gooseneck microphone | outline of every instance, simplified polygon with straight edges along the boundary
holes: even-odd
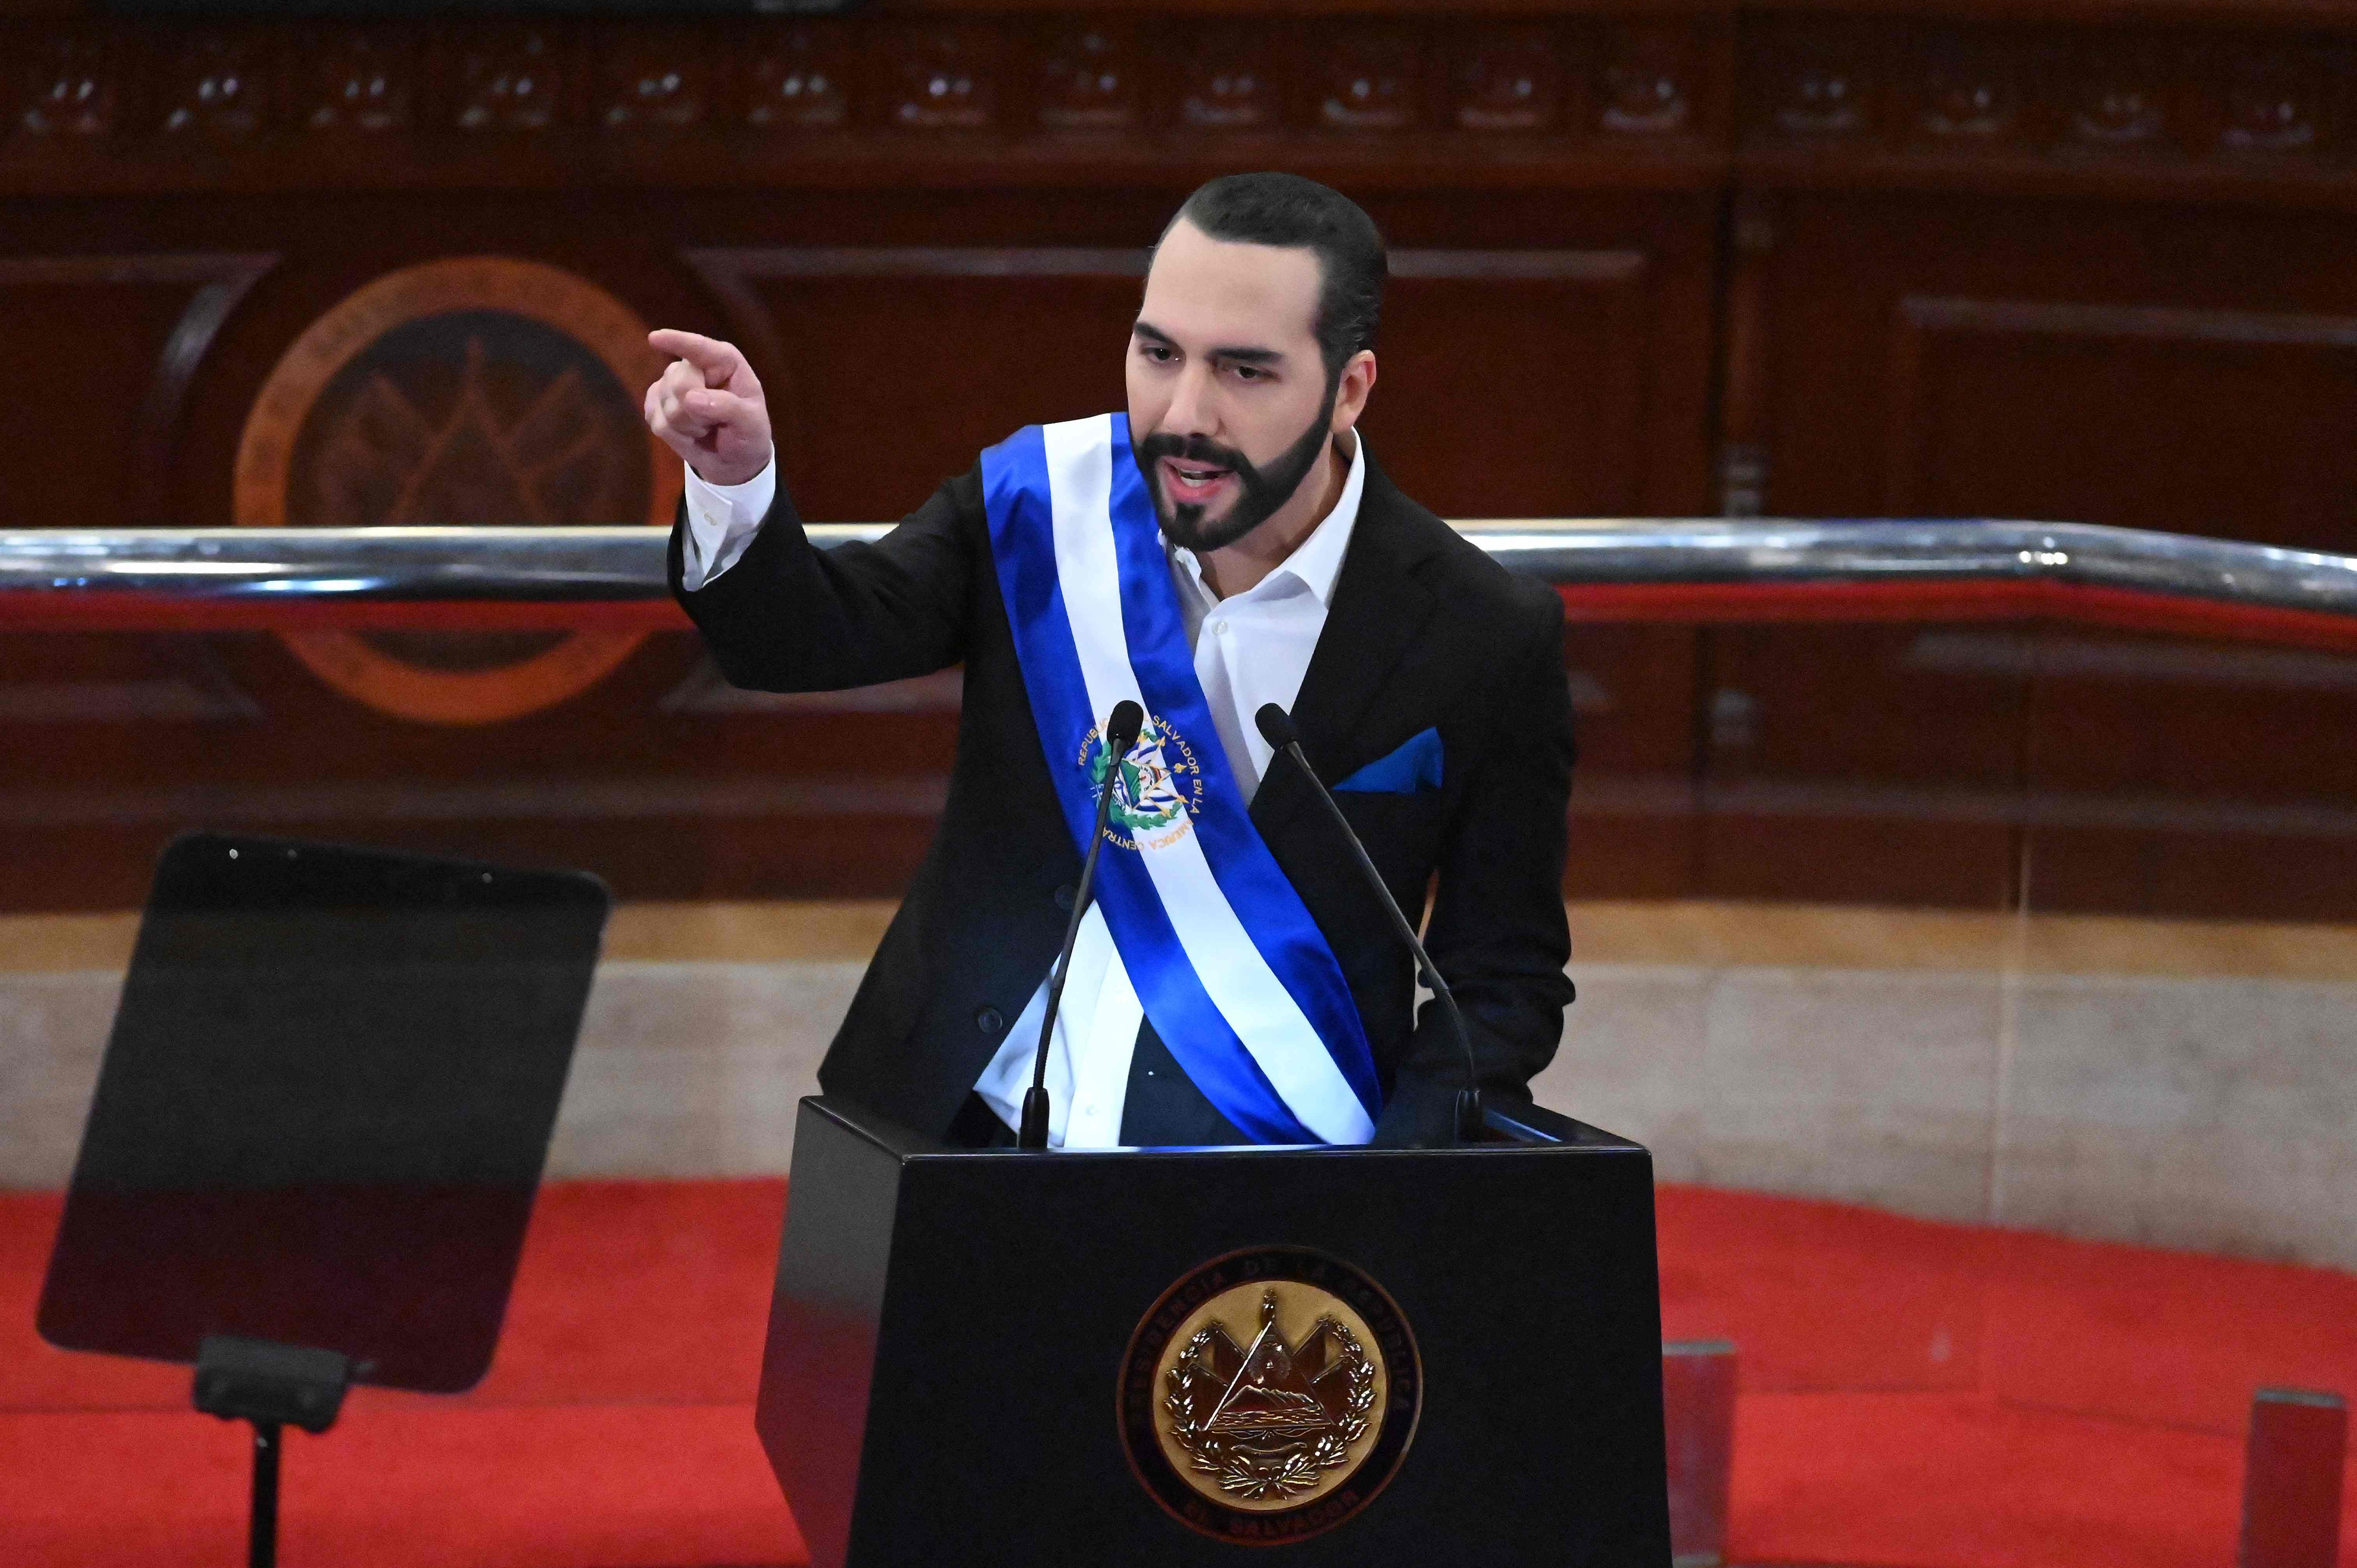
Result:
[[[1301,749],[1297,725],[1283,708],[1273,703],[1261,707],[1254,717],[1258,730],[1274,749],[1290,757],[1309,783],[1351,850],[1369,886],[1413,954],[1426,983],[1438,1000],[1458,1042],[1464,1059],[1465,1085],[1457,1094],[1454,1111],[1454,1134],[1460,1144],[1481,1141],[1483,1116],[1477,1071],[1468,1032],[1452,992],[1435,967],[1414,928],[1389,890],[1360,839]]]
[[[1139,703],[1125,699],[1114,707],[1102,732],[1107,768],[1097,796],[1093,832],[1084,857],[1060,956],[1051,976],[1035,1059],[1033,1079],[1023,1101],[1017,1147],[1029,1151],[1048,1148],[1050,1100],[1044,1080],[1053,1031],[1080,925],[1092,899],[1094,873],[1104,839],[1121,763],[1135,744],[1145,718]]]

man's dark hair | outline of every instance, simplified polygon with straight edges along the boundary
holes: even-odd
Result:
[[[1337,190],[1307,178],[1277,171],[1223,176],[1201,186],[1189,195],[1171,221],[1186,219],[1212,240],[1312,250],[1320,264],[1321,291],[1314,329],[1330,381],[1354,353],[1374,346],[1387,273],[1385,242],[1372,220],[1357,204]]]

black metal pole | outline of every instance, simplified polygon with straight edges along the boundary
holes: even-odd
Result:
[[[254,1422],[254,1449],[249,1535],[248,1568],[274,1568],[281,1439],[281,1426],[276,1422]]]

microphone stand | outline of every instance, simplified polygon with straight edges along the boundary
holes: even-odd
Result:
[[[1093,830],[1084,859],[1059,959],[1052,974],[1035,1058],[1033,1079],[1022,1104],[1018,1147],[1027,1150],[1047,1149],[1051,1100],[1043,1083],[1052,1036],[1080,925],[1092,899],[1094,873],[1104,840],[1120,764],[1135,742],[1143,722],[1143,711],[1137,703],[1124,700],[1110,714],[1103,735],[1108,766],[1097,798]]]
[[[1257,727],[1272,746],[1290,757],[1307,779],[1355,858],[1358,866],[1414,957],[1423,979],[1440,1004],[1464,1057],[1465,1085],[1456,1095],[1453,1118],[1455,1140],[1461,1143],[1481,1142],[1484,1125],[1478,1075],[1468,1032],[1452,992],[1435,967],[1416,932],[1392,895],[1362,843],[1306,756],[1291,717],[1275,703],[1264,704],[1255,716]]]

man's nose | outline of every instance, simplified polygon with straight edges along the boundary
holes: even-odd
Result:
[[[1217,435],[1218,422],[1213,395],[1214,390],[1207,367],[1191,362],[1181,369],[1171,402],[1163,420],[1163,430],[1171,435],[1211,436]]]

